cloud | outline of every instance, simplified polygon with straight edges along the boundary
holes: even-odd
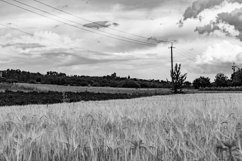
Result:
[[[209,24],[208,24],[202,27],[196,27],[195,31],[199,33],[199,34],[203,34],[207,33],[209,35],[211,33],[212,33],[217,30],[220,30],[219,25],[218,27],[215,23],[211,23]]]
[[[183,15],[183,20],[186,20],[190,18],[197,18],[200,13],[206,9],[208,9],[213,8],[213,7],[221,4],[224,0],[197,0],[193,2],[191,6],[186,9],[184,14]]]
[[[95,4],[99,6],[113,6],[117,5],[121,6],[121,8],[130,10],[139,9],[151,9],[156,8],[167,2],[172,1],[177,3],[184,3],[185,0],[181,0],[178,2],[176,1],[178,0],[148,0],[150,1],[144,0],[93,0],[89,3],[91,4]]]
[[[163,43],[168,43],[172,41],[170,40],[171,41],[167,40],[162,40],[155,37],[150,37],[147,39],[149,42],[158,43],[156,44]]]
[[[238,9],[236,9],[231,12],[224,12],[217,14],[216,20],[211,22],[209,22],[211,23],[201,27],[197,27],[195,31],[196,31],[200,34],[204,34],[206,33],[208,34],[216,32],[214,31],[219,31],[223,33],[227,36],[235,37],[241,40],[242,42],[242,8]]]
[[[63,51],[63,49],[59,49],[59,52],[58,50],[46,52],[41,54],[42,59],[44,57],[47,59],[55,60],[57,63],[55,64],[61,67],[66,67],[80,65],[96,65],[102,63],[112,63],[126,61],[126,62],[129,61],[133,60],[134,58],[128,56],[124,57],[113,57],[106,53],[104,53],[93,51],[79,50],[81,51]]]
[[[235,30],[239,32],[239,35],[235,36],[238,38],[242,41],[242,8],[238,9],[237,9],[230,13],[222,13],[218,14],[217,21],[217,23],[225,23],[234,27]]]
[[[43,45],[36,43],[14,43],[10,44],[12,43],[6,43],[8,44],[0,45],[3,47],[5,47],[3,48],[14,46],[12,47],[20,48],[24,50],[26,49],[41,48],[45,47],[45,45]]]
[[[114,23],[107,21],[97,21],[95,22],[94,22],[82,25],[85,27],[89,28],[93,28],[98,29],[103,28],[107,28],[111,26],[118,26],[119,24],[114,22]]]
[[[242,62],[242,46],[239,45],[229,41],[223,40],[225,41],[214,43],[215,44],[209,46],[205,52],[201,55],[197,56],[197,58],[195,64],[195,68],[193,68],[197,71],[206,71],[206,72],[211,74],[215,73],[222,72],[228,73],[231,72],[231,65],[233,62],[240,63]]]
[[[227,2],[228,3],[236,3],[241,4],[242,2],[242,0],[197,0],[193,2],[191,6],[186,9],[183,15],[183,19],[184,21],[188,19],[195,18],[199,18],[201,21],[201,17],[200,19],[199,14],[208,9],[211,9],[222,4]]]
[[[206,34],[208,35],[215,34],[219,36],[223,35],[231,37],[235,37],[241,40],[242,40],[242,22],[241,18],[242,14],[242,0],[198,0],[194,2],[193,2],[192,6],[187,8],[183,16],[183,20],[182,19],[179,23],[182,27],[185,20],[193,18],[201,20],[199,17],[202,17],[207,21],[202,23],[200,20],[200,24],[205,24],[202,26],[197,26],[194,31],[200,34]]]

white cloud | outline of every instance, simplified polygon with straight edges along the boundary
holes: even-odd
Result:
[[[203,55],[198,56],[197,59],[196,64],[200,65],[205,64],[209,64],[224,63],[241,62],[242,60],[242,46],[241,46],[237,44],[233,44],[233,43],[229,41],[223,40],[223,41],[213,44],[207,48]]]

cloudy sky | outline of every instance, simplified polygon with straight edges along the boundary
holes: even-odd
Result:
[[[238,65],[242,64],[242,0],[67,0],[0,0],[0,69],[5,69],[10,68],[45,73],[52,70],[69,74],[90,75],[95,75],[102,76],[115,72],[121,76],[128,76],[147,79],[169,79],[170,63],[170,51],[168,48],[170,44],[165,42],[175,40],[174,58],[176,63],[182,63],[183,72],[187,72],[189,81],[201,75],[211,77],[213,80],[216,73],[222,72],[230,76],[232,71],[231,66],[234,61]]]

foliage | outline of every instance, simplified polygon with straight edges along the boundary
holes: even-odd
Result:
[[[124,80],[126,81],[122,81],[120,85],[119,86],[119,87],[130,88],[140,88],[141,86],[138,82],[131,80]]]
[[[214,82],[216,87],[227,87],[229,83],[228,77],[226,76],[222,73],[218,73],[215,77],[215,78]]]
[[[202,91],[213,91],[217,92],[224,91],[224,92],[229,91],[233,92],[234,91],[242,91],[242,87],[240,86],[236,86],[238,87],[234,86],[235,87],[230,86],[231,87],[208,87],[200,89]]]
[[[242,70],[241,69],[237,71],[231,75],[232,85],[235,86],[242,86]]]
[[[191,82],[187,81],[184,82],[184,87],[187,88],[191,88],[192,84]]]
[[[203,88],[212,86],[211,85],[210,78],[201,76],[201,77],[194,80],[193,83],[193,87],[196,89],[198,89],[202,87]]]
[[[176,64],[174,69],[172,74],[172,71],[171,74],[172,79],[173,77],[174,84],[173,89],[174,93],[177,93],[179,89],[180,91],[181,92],[184,85],[184,83],[187,77],[187,74],[181,74],[181,64],[177,65],[179,64]]]
[[[141,97],[146,96],[151,96],[156,94],[144,93],[128,94],[122,93],[124,94],[118,93],[113,94],[109,93],[101,93],[81,92],[64,92],[65,95],[63,97],[63,92],[50,92],[52,91],[46,92],[39,92],[35,91],[31,92],[25,92],[19,91],[15,92],[7,90],[4,92],[0,92],[0,106],[22,105],[37,104],[49,104],[62,103],[63,99],[68,100],[68,102],[90,101],[106,100],[119,99],[128,99]]]
[[[59,73],[54,71],[50,71],[45,74],[36,73],[32,73],[24,71],[18,70],[11,70],[7,69],[9,70],[3,71],[3,78],[1,78],[0,82],[8,82],[13,83],[17,82],[22,83],[35,83],[48,84],[78,86],[85,86],[106,87],[127,87],[134,86],[134,88],[168,88],[170,87],[170,83],[165,81],[159,80],[149,80],[135,79],[131,79],[129,75],[126,79],[126,77],[118,77],[116,73],[109,75],[101,77],[81,76],[73,75],[75,76],[68,76],[64,73]]]

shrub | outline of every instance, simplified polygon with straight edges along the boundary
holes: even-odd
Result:
[[[127,80],[123,82],[120,84],[120,87],[129,88],[140,88],[141,87],[139,83],[135,81],[131,80]]]

